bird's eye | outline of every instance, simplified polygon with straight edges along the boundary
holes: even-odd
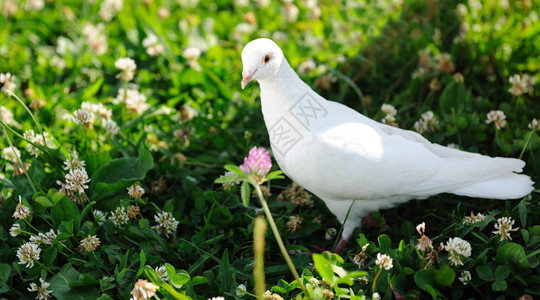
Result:
[[[270,60],[271,58],[270,54],[265,54],[264,58],[263,59],[263,64],[267,64]]]

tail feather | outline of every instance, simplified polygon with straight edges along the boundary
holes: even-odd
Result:
[[[497,199],[514,199],[521,198],[531,193],[534,188],[533,186],[533,182],[529,176],[521,174],[511,173],[493,178],[483,181],[475,183],[449,192],[459,195],[473,197]]]

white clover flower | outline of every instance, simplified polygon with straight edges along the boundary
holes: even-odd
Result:
[[[15,80],[15,76],[8,72],[9,73],[0,73],[0,83],[4,83],[3,84],[2,90],[13,92],[15,90],[16,86],[14,82],[13,81]]]
[[[127,110],[140,114],[144,111],[149,108],[148,102],[147,104],[145,95],[141,93],[136,89],[131,88],[127,89],[127,93],[124,88],[120,88],[117,96],[114,100],[115,103],[120,103],[124,102]]]
[[[117,76],[120,80],[127,81],[125,82],[130,81],[133,79],[136,68],[136,65],[134,60],[128,57],[124,57],[119,59],[115,62],[115,67],[122,71]]]
[[[527,90],[526,92],[529,93],[533,93],[534,91],[535,77],[533,76],[527,75],[529,74],[524,74],[522,78],[522,79],[525,83],[525,86]]]
[[[56,238],[59,233],[55,233],[53,229],[50,229],[50,231],[44,234],[40,232],[36,235],[30,237],[30,242],[34,243],[38,245],[53,245],[53,242]]]
[[[299,13],[299,10],[297,6],[292,3],[285,3],[282,9],[282,13],[286,21],[292,23],[297,21]]]
[[[421,117],[414,125],[415,130],[420,133],[428,132],[432,132],[436,130],[438,127],[439,122],[438,117],[436,117],[432,111],[427,111],[421,115]]]
[[[317,278],[314,277],[309,279],[309,283],[313,286],[317,286],[321,283],[320,282]]]
[[[27,144],[27,149],[30,154],[35,156],[36,158],[40,153],[41,155],[41,150],[36,146],[34,146],[34,144],[42,146],[46,145],[49,139],[49,137],[48,133],[44,131],[42,134],[35,134],[33,130],[26,130],[24,133],[24,138],[32,142]]]
[[[107,51],[108,45],[107,38],[105,34],[105,28],[104,24],[93,25],[89,23],[85,23],[83,27],[82,32],[85,36],[89,45],[92,49],[97,55],[104,55]]]
[[[377,255],[376,264],[378,266],[387,270],[391,269],[393,266],[393,259],[389,256],[385,254],[378,253]]]
[[[0,2],[0,8],[2,12],[2,13],[6,18],[11,16],[15,15],[18,10],[18,1],[16,0],[5,0],[2,2]]]
[[[158,16],[162,18],[163,19],[165,19],[169,17],[170,15],[170,11],[165,7],[159,7],[158,12]]]
[[[353,261],[356,265],[360,268],[364,265],[367,258],[367,254],[365,252],[364,247],[365,247],[366,249],[369,244],[366,244],[363,248],[361,252],[354,256]]]
[[[470,216],[468,216],[464,217],[463,222],[463,223],[467,223],[472,224],[477,223],[483,221],[485,217],[483,214],[479,213],[476,216],[471,210],[471,212]]]
[[[255,2],[256,2],[258,6],[263,8],[268,6],[270,4],[270,0],[255,0]]]
[[[73,118],[73,120],[76,124],[88,127],[89,125],[93,123],[93,118],[92,114],[88,111],[84,109],[78,109],[74,112],[72,120]]]
[[[3,122],[7,124],[15,123],[13,122],[15,121],[14,118],[13,113],[7,108],[3,106],[0,106],[0,117]]]
[[[471,281],[472,277],[470,272],[468,271],[463,271],[458,279],[465,285],[466,285]]]
[[[19,194],[19,201],[14,213],[13,216],[15,218],[23,220],[27,218],[30,214],[30,212],[29,208],[22,204],[22,198]]]
[[[234,3],[235,6],[238,7],[244,7],[248,6],[250,1],[248,0],[235,0]]]
[[[381,107],[381,111],[387,115],[396,116],[397,112],[397,111],[393,105],[387,104],[383,104]]]
[[[95,235],[88,235],[88,237],[80,241],[80,247],[86,251],[87,252],[91,252],[95,250],[100,244],[100,242],[99,238]]]
[[[472,249],[470,243],[458,237],[449,239],[444,247],[445,250],[449,252],[449,258],[453,266],[463,265],[462,258],[470,257]]]
[[[240,181],[235,181],[231,182],[223,183],[223,186],[225,189],[230,191],[234,185],[236,185],[240,184]],[[232,172],[228,171],[224,173],[225,174],[219,177],[222,178],[220,177],[230,176],[234,175],[234,172]],[[175,132],[176,134],[176,131]]]
[[[135,199],[141,198],[144,193],[145,193],[144,189],[137,184],[134,184],[127,188],[129,196]]]
[[[432,249],[432,242],[429,237],[428,238],[425,234],[425,223],[423,222],[416,227],[417,231],[421,236],[418,240],[419,244],[415,247],[424,252]]]
[[[492,232],[501,236],[500,241],[502,241],[506,239],[512,240],[511,235],[510,237],[510,232],[519,230],[519,227],[513,228],[513,225],[515,222],[512,218],[508,217],[502,217],[497,220],[497,224],[493,226],[498,230]]]
[[[72,41],[66,37],[62,36],[57,37],[56,53],[57,53],[63,56],[73,50],[72,46],[73,47],[74,45]],[[83,28],[83,34],[85,34],[84,27]],[[88,29],[89,28],[85,29],[88,30]]]
[[[235,41],[242,42],[244,39],[244,35],[249,35],[256,31],[257,27],[256,24],[240,23],[238,24],[237,24],[233,32],[233,37]]]
[[[19,235],[22,231],[19,223],[14,223],[10,229],[10,235],[13,237],[15,237]]]
[[[287,228],[287,230],[293,232],[299,229],[300,228],[302,223],[303,223],[303,219],[298,215],[296,216],[289,216],[289,219],[286,224]]]
[[[529,129],[537,131],[540,131],[540,123],[537,119],[533,119],[529,125],[528,126]]]
[[[111,137],[113,137],[118,133],[120,129],[115,121],[110,119],[104,119],[102,122],[102,126],[105,130],[107,135]]]
[[[239,297],[244,297],[246,295],[247,291],[247,289],[245,285],[243,284],[241,284],[237,286],[236,291],[236,296]]]
[[[379,294],[379,293],[376,292],[372,294],[372,299],[375,300],[380,300],[381,298]]]
[[[184,49],[182,53],[182,54],[187,61],[187,64],[191,67],[197,71],[200,71],[201,69],[200,65],[198,64],[198,60],[201,54],[201,50],[199,48],[195,47],[189,47],[185,49]]]
[[[33,292],[37,292],[37,294],[36,299],[40,300],[44,300],[48,299],[52,297],[51,292],[52,294],[53,290],[48,290],[50,284],[47,282],[42,278],[38,279],[40,280],[41,286],[38,286],[38,285],[34,283],[30,283],[30,288],[28,288],[28,291]]]
[[[417,231],[420,235],[424,235],[425,231],[425,222],[420,223],[419,225],[417,225],[416,229]]]
[[[112,110],[108,109],[101,103],[95,103],[84,101],[83,101],[81,105],[81,109],[83,109],[93,114],[92,119],[99,117],[102,120],[107,120],[111,119],[112,115]]]
[[[61,186],[60,187],[59,191],[75,203],[78,204],[79,204],[79,198],[75,193],[74,191],[70,189],[70,188],[67,184],[57,180],[56,183]]]
[[[305,2],[306,7],[310,8],[309,9],[309,11],[307,13],[307,17],[310,19],[317,19],[322,15],[322,11],[320,7],[318,6],[317,1],[313,1],[309,0],[310,1]]]
[[[154,216],[154,218],[157,223],[157,225],[152,226],[152,230],[153,229],[158,233],[167,237],[169,237],[170,234],[174,234],[176,232],[179,222],[174,218],[170,212],[161,212]]]
[[[527,74],[519,75],[521,74],[515,74],[511,76],[510,75],[509,81],[511,85],[510,89],[508,90],[512,95],[517,96],[528,93],[532,93],[534,90],[535,77]]]
[[[25,9],[28,11],[38,11],[44,8],[44,1],[42,0],[27,0],[26,2]]]
[[[154,296],[159,286],[157,286],[152,283],[142,279],[138,279],[138,281],[135,285],[131,292],[132,296],[133,295],[132,299],[139,300],[144,300],[149,299]]]
[[[183,57],[187,60],[190,61],[197,61],[199,58],[201,54],[201,50],[199,48],[195,47],[189,47],[185,49],[184,49],[182,53]]]
[[[79,169],[73,169],[69,170],[69,173],[65,175],[66,183],[66,187],[72,191],[74,192],[78,192],[80,194],[84,193],[84,189],[88,189],[88,185],[87,185],[90,181],[91,180],[88,176],[86,170],[82,168],[77,168]]]
[[[298,72],[302,75],[306,75],[311,72],[315,70],[317,66],[313,59],[309,58],[298,66]]]
[[[276,32],[272,33],[272,38],[274,41],[278,41],[283,42],[287,41],[288,37],[288,34],[286,32],[280,31],[274,31]],[[254,23],[253,25],[255,25]],[[255,28],[256,30],[256,27]]]
[[[487,124],[494,123],[497,129],[501,129],[505,127],[506,125],[506,116],[503,111],[497,110],[491,110],[487,115],[486,125]]]
[[[451,73],[453,72],[455,68],[453,64],[451,59],[451,55],[447,53],[440,53],[434,57],[438,64],[438,69],[447,73]]]
[[[199,0],[178,0],[178,2],[182,7],[189,8],[194,8],[199,4]]]
[[[81,104],[81,108],[89,112],[97,115],[101,113],[103,110],[107,110],[106,109],[102,103],[95,103],[84,101]]]
[[[508,90],[511,94],[515,96],[519,96],[525,93],[527,90],[525,80],[524,82],[519,74],[515,74],[511,76],[510,75],[509,81],[511,84],[511,88]]]
[[[117,207],[115,211],[109,216],[109,220],[117,227],[120,227],[128,223],[129,219],[129,218],[124,207]]]
[[[114,16],[123,8],[123,0],[106,0],[101,3],[100,7],[99,14],[102,19],[107,22],[111,21]]]
[[[34,262],[35,260],[39,260],[40,256],[41,249],[39,248],[37,244],[31,242],[27,242],[20,247],[17,252],[17,256],[19,260],[18,264],[21,264],[26,265],[27,268],[31,268],[34,266]]]
[[[93,210],[94,218],[96,222],[99,226],[101,226],[105,223],[106,219],[106,214],[99,210]]]
[[[381,106],[381,110],[384,114],[385,112],[385,116],[381,121],[382,123],[390,125],[398,125],[396,124],[395,123],[395,117],[397,113],[397,111],[394,106],[393,106],[389,104],[384,104]]]
[[[391,115],[385,115],[385,117],[380,121],[383,123],[388,125],[392,125],[395,124],[395,117]]]
[[[169,279],[166,271],[166,267],[163,265],[162,266],[156,267],[155,270],[156,274],[164,281],[168,281]]]
[[[164,49],[163,45],[160,44],[157,36],[153,34],[150,34],[144,39],[142,43],[143,45],[146,49],[146,53],[150,55],[151,56],[156,56],[162,53]]]
[[[85,165],[85,161],[81,161],[79,160],[77,152],[73,150],[69,152],[69,159],[65,160],[64,163],[66,165],[64,168],[64,170],[69,170],[84,169]]]
[[[210,300],[225,300],[225,298],[221,296],[217,296],[219,297],[214,297],[207,299]]]
[[[64,70],[66,67],[66,62],[64,59],[57,55],[55,55],[50,59],[49,64],[52,68],[55,68],[59,70]]]
[[[330,240],[334,238],[335,237],[337,233],[337,229],[333,228],[328,228],[325,232],[325,238],[326,240]]]
[[[11,162],[12,163],[18,163],[18,159],[20,159],[21,155],[20,151],[16,148],[11,146],[9,147],[7,147],[2,150],[2,157],[6,160]]]

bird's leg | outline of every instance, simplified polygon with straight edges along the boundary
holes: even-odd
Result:
[[[315,251],[320,253],[325,252],[330,252],[330,251],[323,248],[315,245],[311,245],[311,246]]]
[[[340,253],[343,249],[346,243],[346,241],[345,239],[341,238],[336,246],[336,247],[334,251],[335,254],[340,254]],[[311,247],[320,253],[325,252],[332,252],[330,251],[315,245],[311,245]]]
[[[338,243],[334,251],[334,253],[339,255],[343,249],[346,243],[346,240],[342,238],[341,238]]]
[[[370,212],[369,214],[362,218],[361,223],[361,227],[363,228],[367,228],[374,227],[375,225],[375,220]]]

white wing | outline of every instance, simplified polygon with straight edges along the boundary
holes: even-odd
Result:
[[[331,119],[323,120],[325,125],[317,129],[312,142],[307,147],[305,157],[295,159],[306,160],[303,164],[305,171],[299,176],[304,186],[322,198],[337,200],[370,200],[424,198],[434,194],[456,190],[510,173],[520,171],[525,163],[517,159],[493,158],[450,148],[431,143],[416,133],[388,126],[374,121],[341,104],[333,102],[324,102]],[[338,174],[328,171],[337,170]]]

